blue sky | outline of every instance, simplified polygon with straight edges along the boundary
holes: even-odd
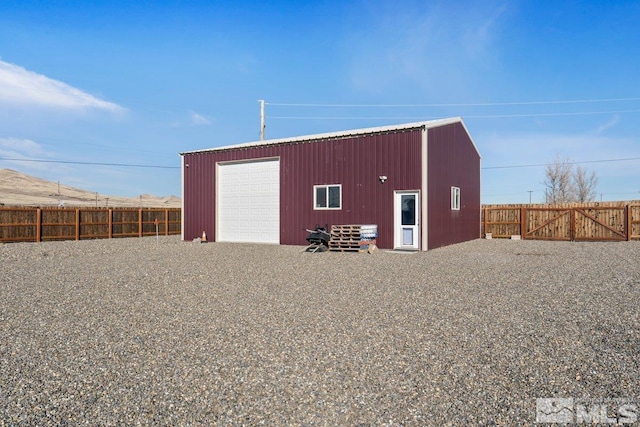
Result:
[[[128,196],[180,194],[179,152],[259,140],[259,99],[266,99],[266,138],[277,138],[458,116],[462,116],[483,157],[482,196],[483,203],[521,203],[544,200],[544,166],[495,168],[499,167],[544,164],[561,155],[581,164],[599,175],[598,198],[613,200],[640,199],[640,1],[320,1],[316,2],[146,1],[0,1],[0,166],[103,194]],[[52,162],[30,162],[3,159],[38,159]],[[127,167],[114,164],[160,166],[164,167]]]

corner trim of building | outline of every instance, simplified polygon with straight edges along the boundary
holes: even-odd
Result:
[[[422,132],[421,151],[421,197],[420,201],[421,205],[421,220],[420,231],[421,241],[420,250],[424,251],[428,251],[428,214],[427,210],[428,206],[428,187],[427,189],[428,181],[428,155],[427,151],[428,141],[428,128],[423,128]]]
[[[185,224],[184,218],[185,206],[185,169],[184,165],[185,163],[185,159],[182,155],[180,156],[181,160],[181,240],[184,241],[185,239],[185,228],[184,230]]]
[[[226,163],[218,161],[219,162],[215,162],[214,181],[213,185],[214,191],[214,208],[213,212],[214,218],[214,241],[217,242],[219,241],[219,219],[218,210],[220,205],[219,202],[219,172],[220,164]]]

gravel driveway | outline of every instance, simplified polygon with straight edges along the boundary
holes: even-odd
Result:
[[[415,254],[302,253],[302,247],[184,242],[172,237],[92,241],[0,244],[0,425],[269,425],[339,426],[504,425],[533,424],[536,419],[536,398],[561,397],[640,400],[640,242],[598,243],[480,240]]]

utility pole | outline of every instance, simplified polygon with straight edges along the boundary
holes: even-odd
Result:
[[[529,204],[531,204],[532,200],[532,198],[531,198],[533,190],[528,190],[529,196]]]
[[[265,101],[263,100],[257,100],[260,104],[260,141],[264,140],[265,134]]]

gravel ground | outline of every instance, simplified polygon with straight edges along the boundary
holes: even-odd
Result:
[[[0,425],[328,425],[532,425],[536,418],[536,397],[560,397],[640,399],[640,242],[597,243],[479,240],[418,254],[302,253],[302,247],[182,242],[176,237],[162,237],[158,244],[154,238],[0,245]]]

